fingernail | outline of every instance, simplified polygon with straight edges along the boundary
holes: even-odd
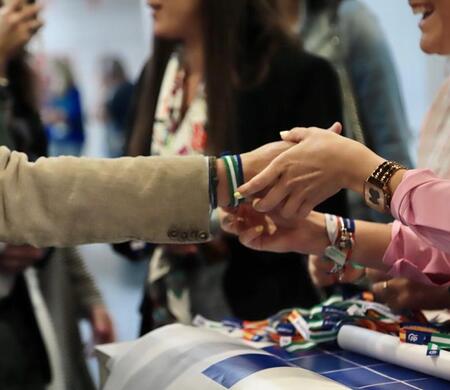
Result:
[[[258,204],[260,203],[261,199],[254,199],[252,203],[252,207],[256,209],[258,209]]]
[[[242,217],[237,217],[237,221],[239,222],[243,222],[246,220]]]
[[[243,200],[244,198],[244,196],[238,191],[237,190],[234,194],[235,199],[239,200]]]
[[[289,133],[289,131],[281,131],[280,134],[281,138],[282,138],[286,137]]]
[[[262,233],[264,230],[264,226],[262,225],[258,225],[260,226],[255,227],[255,232],[258,233]]]

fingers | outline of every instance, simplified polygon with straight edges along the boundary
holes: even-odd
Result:
[[[31,34],[35,34],[38,31],[43,27],[43,23],[40,19],[36,19],[31,21],[27,24],[27,29]]]
[[[253,202],[253,207],[258,211],[262,213],[266,213],[273,210],[284,201],[289,192],[288,187],[279,180],[277,184],[269,190],[265,196],[261,199],[258,199]]]
[[[284,218],[287,219],[296,218],[298,215],[298,211],[302,204],[302,197],[298,196],[289,196],[280,211],[280,215]]]
[[[284,131],[280,133],[281,138],[285,141],[289,142],[298,143],[304,139],[310,134],[311,130],[310,128],[300,127],[293,129],[289,131]]]
[[[342,124],[339,122],[335,122],[328,130],[335,133],[340,135],[342,132]]]
[[[260,250],[262,246],[261,243],[261,237],[264,233],[264,227],[263,225],[259,225],[249,229],[240,231],[239,236],[239,241],[245,246],[251,249]]]
[[[290,131],[284,131],[280,132],[281,138],[285,141],[296,143],[298,143],[302,141],[308,137],[311,136],[314,131],[323,130],[318,128],[309,128],[299,127],[293,129]],[[341,134],[342,130],[342,125],[340,122],[336,122],[327,130],[337,134]]]
[[[4,6],[6,12],[18,11],[22,8],[23,4],[22,0],[10,0],[7,5]]]
[[[17,16],[19,22],[35,19],[37,19],[39,13],[42,9],[42,5],[41,4],[35,3],[36,4],[28,5],[24,6],[18,14]]]
[[[306,218],[311,212],[315,206],[316,205],[307,200],[305,200],[302,204],[301,202],[297,210],[295,217],[300,218]]]
[[[282,173],[281,168],[277,166],[274,162],[273,162],[266,167],[266,168],[253,178],[249,181],[237,189],[237,192],[244,197],[247,198],[262,191],[266,188],[270,186],[277,182],[279,178]]]

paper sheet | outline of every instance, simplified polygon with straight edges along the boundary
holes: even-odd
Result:
[[[338,333],[338,343],[341,348],[375,358],[384,361],[441,378],[446,380],[450,380],[450,352],[440,350],[440,357],[432,357],[426,356],[427,346],[404,343],[400,342],[399,338],[362,328],[349,325],[344,325]]]

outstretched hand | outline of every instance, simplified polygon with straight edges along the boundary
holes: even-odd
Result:
[[[40,11],[42,6],[38,4],[25,4],[20,0],[14,0],[8,5],[0,8],[0,61],[8,61],[27,44],[37,31],[42,27],[43,23],[38,17]]]
[[[343,188],[349,188],[362,192],[364,180],[383,159],[372,152],[363,145],[339,135],[342,129],[341,124],[336,123],[327,131],[317,128],[297,128],[282,134],[284,140],[297,144],[277,157],[259,174],[238,189],[239,193],[245,198],[258,197],[260,193],[265,193],[254,205],[257,210],[263,212],[271,212],[278,208],[281,218],[305,218],[313,208]]]
[[[325,233],[323,214],[312,212],[307,218],[289,219],[280,218],[277,214],[263,214],[258,212],[249,204],[245,204],[236,209],[221,210],[221,224],[223,229],[227,232],[238,236],[241,243],[246,246],[254,250],[276,252],[280,253],[285,252],[315,253],[320,254],[322,253],[327,244],[327,237]]]

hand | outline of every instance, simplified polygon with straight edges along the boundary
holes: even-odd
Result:
[[[308,268],[311,278],[316,287],[323,288],[339,283],[352,283],[363,277],[366,269],[356,269],[349,264],[341,274],[330,274],[330,272],[334,266],[334,262],[323,258],[322,256],[310,255],[309,257]]]
[[[267,144],[259,148],[247,153],[241,154],[241,158],[244,172],[244,181],[249,180],[268,166],[273,159],[296,144],[293,143],[280,141]],[[217,164],[217,173],[219,181],[217,189],[218,201],[218,206],[225,206],[230,204],[228,183],[227,182],[225,167],[220,158]]]
[[[239,238],[242,244],[254,250],[276,252],[297,252],[307,254],[313,254],[322,255],[328,243],[328,238],[325,231],[324,215],[313,211],[306,219],[299,218],[294,220],[285,220],[274,214],[270,214],[264,217],[265,224],[261,222],[261,218],[256,211],[246,207],[239,216],[241,220],[236,222],[236,227]]]
[[[248,181],[267,167],[272,161],[274,159],[284,152],[296,145],[297,143],[281,141],[273,142],[262,146],[250,152],[241,155],[244,173],[244,181]]]
[[[24,245],[18,246],[8,245],[4,251],[0,255],[0,272],[7,274],[16,274],[22,272],[29,267],[42,260],[45,254],[45,251],[28,245]]]
[[[447,287],[437,287],[420,284],[404,278],[396,278],[392,279],[389,275],[380,271],[368,270],[367,275],[374,283],[372,287],[373,292],[377,301],[385,303],[394,310],[437,310],[450,308],[450,293]]]
[[[43,23],[37,18],[42,7],[38,4],[26,5],[20,0],[14,0],[7,6],[0,8],[0,61],[4,65],[29,42],[36,32],[42,27]]]
[[[258,175],[238,189],[242,196],[247,197],[254,196],[262,191],[268,191],[255,205],[256,210],[263,212],[270,212],[280,206],[280,215],[284,218],[291,218],[306,217],[313,208],[343,188],[349,188],[362,193],[364,181],[383,160],[364,146],[357,142],[338,135],[342,128],[340,124],[336,123],[327,132],[317,128],[296,128],[282,137],[286,140],[299,143],[274,159],[267,168]]]
[[[112,319],[110,315],[105,306],[101,305],[93,305],[90,309],[89,318],[92,329],[94,340],[96,344],[105,344],[115,342],[116,338],[115,331]]]
[[[274,226],[272,220],[266,215],[255,211],[251,205],[247,203],[235,208],[222,208],[218,209],[218,214],[221,227],[224,232],[238,236],[240,231],[246,227],[259,227],[259,229],[263,228],[269,230],[269,226]]]

